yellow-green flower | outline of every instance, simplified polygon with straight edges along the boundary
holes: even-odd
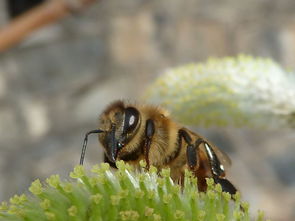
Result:
[[[166,107],[171,111],[173,117],[185,124],[199,126],[224,126],[228,125],[240,127],[276,127],[274,126],[289,127],[295,125],[295,119],[294,115],[295,111],[295,75],[285,70],[272,60],[263,58],[254,58],[250,56],[240,55],[236,57],[216,58],[210,58],[207,62],[203,63],[190,64],[168,70],[164,74],[160,75],[147,91],[146,96],[149,102],[159,104]]]

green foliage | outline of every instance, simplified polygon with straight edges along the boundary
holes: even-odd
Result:
[[[295,75],[286,71],[270,59],[258,58],[254,58],[250,56],[241,55],[237,57],[213,58],[204,63],[194,64],[190,64],[169,70],[158,78],[148,89],[146,96],[149,102],[159,104],[166,107],[172,112],[173,117],[185,124],[199,126],[216,126],[257,127],[259,128],[264,127],[268,128],[277,127],[295,127],[295,121],[294,115],[295,111]]]
[[[158,176],[157,169],[153,167],[147,172],[137,172],[128,165],[121,161],[117,163],[119,169],[114,172],[110,171],[108,164],[95,165],[92,169],[91,174],[87,174],[82,166],[76,166],[74,170],[70,175],[71,181],[67,182],[61,181],[58,175],[53,175],[46,180],[46,184],[42,184],[39,180],[34,181],[29,189],[33,195],[16,195],[10,199],[10,203],[2,202],[0,209],[0,220],[12,221],[25,220],[33,221],[54,220],[60,221],[69,220],[78,221],[88,220],[92,221],[107,220],[186,220],[226,221],[233,220],[250,220],[249,215],[249,205],[240,201],[239,193],[234,196],[235,201],[231,200],[231,196],[227,193],[221,192],[221,185],[214,185],[213,180],[208,179],[208,191],[205,193],[198,192],[196,188],[196,178],[188,171],[186,171],[184,185],[183,189],[171,181],[169,169],[163,169]],[[259,214],[258,220],[263,220],[262,214]]]

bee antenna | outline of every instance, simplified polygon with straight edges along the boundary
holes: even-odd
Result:
[[[88,135],[96,133],[96,134],[104,132],[104,131],[97,129],[99,130],[92,130],[86,133],[85,136],[83,144],[82,151],[80,159],[80,165],[83,165],[83,163],[85,155],[87,145],[88,139]]]

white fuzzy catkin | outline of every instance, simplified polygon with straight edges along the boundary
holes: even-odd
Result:
[[[240,55],[236,57],[212,58],[205,63],[191,64],[168,70],[162,75],[148,88],[147,97],[150,102],[161,105],[167,108],[177,120],[188,125],[203,126],[225,126],[269,128],[288,127],[294,127],[295,103],[295,74],[285,70],[272,60],[263,58],[254,58],[250,56]]]

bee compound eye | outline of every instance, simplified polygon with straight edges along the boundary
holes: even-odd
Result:
[[[132,107],[129,107],[125,109],[125,116],[124,123],[124,127],[123,129],[124,133],[128,133],[135,129],[139,120],[139,114],[138,110]]]

